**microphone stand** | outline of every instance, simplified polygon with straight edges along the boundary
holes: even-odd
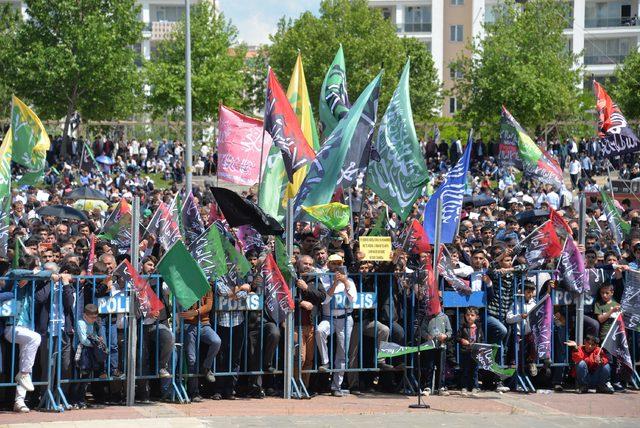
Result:
[[[422,369],[421,364],[421,359],[420,344],[421,346],[420,328],[423,321],[423,317],[420,317],[415,330],[414,335],[414,339],[418,334],[418,341],[417,350],[418,355],[417,359],[418,371],[417,380],[418,386],[417,403],[408,405],[408,408],[415,409],[428,409],[431,407],[427,404],[422,402],[421,373]]]

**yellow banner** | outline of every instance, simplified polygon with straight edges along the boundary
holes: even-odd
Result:
[[[363,236],[359,238],[360,247],[360,251],[364,253],[364,260],[369,261],[391,261],[392,257],[392,246],[391,237],[386,237],[378,236],[374,237],[370,236]]]

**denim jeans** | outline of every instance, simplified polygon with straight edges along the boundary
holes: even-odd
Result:
[[[491,315],[487,315],[487,338],[490,343],[504,345],[505,342],[508,335],[508,330],[504,323],[499,320]]]
[[[460,360],[461,378],[460,387],[469,390],[471,390],[478,387],[478,364],[473,358],[470,352],[460,352]]]
[[[100,335],[103,339],[106,344],[108,343],[109,349],[109,359],[110,375],[114,375],[112,374],[118,369],[119,363],[118,340],[118,332],[117,328],[116,323],[109,323],[108,318],[104,318],[100,327]],[[108,330],[108,336],[107,333],[107,328]]]
[[[201,362],[201,367],[205,370],[212,370],[213,362],[221,347],[221,339],[208,323],[200,326],[200,343],[208,345],[206,357]],[[196,346],[198,338],[198,325],[185,324],[185,349],[187,357],[188,368],[191,375],[198,375],[197,358],[198,354],[197,350],[200,349]],[[199,381],[198,377],[190,377],[188,381],[188,392],[191,397],[199,394],[199,389],[198,387]]]
[[[609,381],[611,372],[609,364],[606,364],[597,368],[593,373],[590,373],[587,365],[585,361],[580,361],[576,366],[576,380],[579,387],[597,388],[602,386]]]

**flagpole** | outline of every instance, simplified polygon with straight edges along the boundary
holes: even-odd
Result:
[[[191,37],[190,14],[190,0],[185,0],[185,72],[186,76],[185,81],[186,92],[185,97],[185,117],[186,132],[185,163],[186,181],[185,180],[186,193],[191,192],[192,188],[192,115],[191,68]]]
[[[577,303],[576,304],[576,327],[575,331],[576,335],[576,342],[579,346],[583,344],[584,328],[583,324],[584,322],[584,291],[579,294]],[[579,200],[579,240],[581,245],[584,246],[586,238],[586,199],[584,193],[581,193]]]
[[[132,287],[129,291],[128,320],[127,378],[126,383],[126,406],[133,406],[135,403],[135,383],[136,361],[137,339],[137,330],[135,312],[135,297]],[[139,236],[138,225],[140,221],[139,217],[140,205],[140,199],[138,195],[133,200],[132,213],[131,236],[131,263],[133,268],[138,271],[139,246]]]
[[[291,310],[286,316],[285,322],[284,365],[284,399],[291,399],[292,393],[293,371],[293,365],[294,343],[293,338],[294,326],[293,313]],[[291,259],[293,252],[293,202],[290,198],[287,202],[286,221],[286,236],[287,256]],[[291,279],[289,285],[292,295],[292,299],[295,291],[295,287],[293,283],[293,279]]]
[[[267,74],[265,80],[265,99],[263,117],[263,127],[261,141],[261,147],[260,162],[258,188],[258,202],[260,201],[260,197],[262,185],[263,177],[263,164],[264,144],[266,128],[267,105],[268,99],[268,83],[269,73],[271,68],[269,64],[267,67]]]

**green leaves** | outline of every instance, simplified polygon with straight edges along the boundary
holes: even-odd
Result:
[[[460,57],[455,66],[463,72],[463,77],[456,82],[454,92],[463,104],[462,117],[477,126],[482,122],[495,123],[497,131],[498,117],[503,104],[516,117],[521,118],[521,124],[526,129],[534,129],[553,121],[576,118],[581,110],[579,99],[580,70],[577,66],[576,57],[568,49],[566,38],[562,33],[568,24],[565,18],[566,5],[552,0],[532,0],[521,6],[508,0],[495,9],[496,21],[485,25],[486,38],[473,41],[470,56]]]
[[[640,94],[640,53],[634,50],[627,56],[622,64],[615,69],[613,81],[611,85],[611,93],[612,99],[616,102],[627,119],[636,119],[640,118],[640,97],[637,95]]]
[[[216,116],[219,103],[236,108],[242,107],[242,97],[245,79],[243,72],[246,49],[244,45],[236,46],[237,30],[221,15],[216,15],[211,5],[207,2],[203,2],[192,8],[191,19],[192,102],[193,120],[206,120]],[[185,29],[183,20],[177,26],[170,38],[158,44],[158,48],[152,60],[145,65],[145,77],[151,89],[148,106],[150,111],[154,117],[167,117],[181,120],[185,103]]]
[[[319,18],[307,12],[291,23],[281,19],[277,32],[270,37],[273,43],[269,50],[269,62],[278,76],[290,76],[299,50],[302,55],[312,105],[317,105],[322,82],[338,48],[342,43],[346,61],[348,92],[353,102],[361,92],[376,76],[381,69],[385,70],[381,85],[380,106],[386,107],[398,82],[406,58],[411,55],[411,92],[413,112],[418,120],[433,117],[433,109],[439,106],[439,84],[431,56],[425,44],[417,40],[399,38],[392,23],[384,19],[380,11],[370,8],[366,0],[326,0],[321,2]]]

